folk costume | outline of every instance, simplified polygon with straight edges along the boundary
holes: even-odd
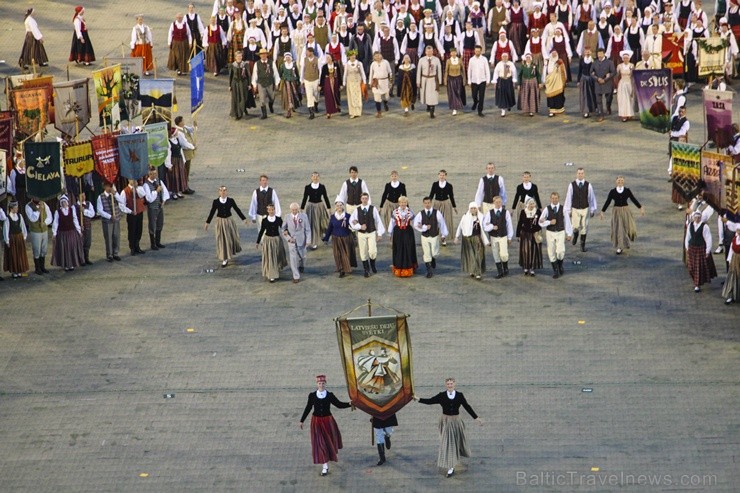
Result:
[[[127,214],[131,212],[125,205],[125,197],[112,190],[104,192],[98,196],[97,203],[97,213],[101,218],[101,222],[105,244],[106,258],[109,263],[115,260],[121,260],[119,256],[120,236],[120,219],[123,214]]]
[[[445,65],[444,76],[444,84],[447,88],[448,104],[450,109],[453,110],[453,114],[465,107],[466,103],[466,96],[465,87],[467,84],[467,74],[462,60],[457,55],[448,57]]]
[[[189,70],[190,48],[192,41],[192,34],[187,22],[182,19],[176,19],[170,26],[168,33],[168,39],[169,53],[167,67],[169,70],[176,71],[177,75],[186,74]]]
[[[33,17],[34,9],[32,8],[27,10],[24,22],[25,33],[25,38],[21,54],[19,60],[19,66],[24,69],[34,63],[43,67],[48,65],[48,57],[43,42],[43,36],[39,29],[36,21]]]
[[[345,67],[343,76],[344,78],[343,84],[346,89],[348,109],[350,118],[355,118],[361,116],[362,112],[363,96],[363,88],[366,83],[366,75],[364,69],[363,64],[351,56]]]
[[[635,240],[637,234],[635,222],[632,214],[628,208],[628,199],[638,208],[643,208],[639,202],[634,196],[629,188],[621,187],[612,188],[609,193],[607,199],[602,208],[602,213],[606,211],[611,203],[614,202],[611,224],[611,240],[613,245],[617,250],[618,255],[625,249],[630,249],[630,242]]]
[[[164,185],[152,172],[142,186],[147,204],[148,231],[150,240],[150,248],[155,251],[166,247],[161,242],[161,238],[164,222],[164,204],[170,199],[171,195],[166,185]]]
[[[327,118],[341,111],[341,107],[340,88],[343,80],[341,67],[333,61],[324,65],[321,69],[320,86],[323,92]]]
[[[336,272],[339,272],[339,277],[343,277],[347,274],[351,273],[353,267],[357,267],[352,231],[350,228],[350,214],[346,213],[343,206],[330,216],[326,232],[323,237],[323,241],[327,242],[331,236],[332,242],[332,250],[336,268]]]
[[[710,283],[712,278],[717,277],[717,274],[711,251],[712,249],[712,239],[709,227],[706,223],[702,221],[702,213],[697,211],[692,214],[692,220],[687,228],[684,242],[684,246],[687,252],[687,265],[689,272],[694,284],[694,291],[698,293],[701,289],[701,285]]]
[[[520,86],[517,103],[517,109],[532,116],[540,111],[540,90],[539,86],[541,77],[538,67],[533,62],[531,54],[527,53],[524,56],[524,63],[520,66],[519,71],[518,78]]]
[[[529,198],[524,209],[520,211],[516,232],[516,236],[519,240],[519,264],[524,270],[525,275],[535,276],[535,269],[539,269],[543,267],[542,244],[542,229],[539,224],[539,220],[541,213],[541,209],[537,207],[534,199]],[[529,207],[530,203],[534,206]]]
[[[217,256],[222,262],[222,266],[226,266],[228,262],[236,254],[242,251],[240,241],[239,232],[236,223],[233,218],[232,211],[236,213],[242,221],[246,221],[247,219],[232,197],[219,197],[213,201],[212,206],[206,221],[206,225],[210,224],[215,214],[216,217],[216,224],[214,230],[214,234],[216,241],[216,250]]]
[[[288,265],[284,243],[280,234],[283,224],[282,218],[275,215],[267,215],[262,220],[260,229],[257,239],[257,246],[261,245],[262,259],[262,276],[267,279],[272,283],[278,279],[281,271]]]
[[[62,267],[66,271],[72,270],[80,265],[84,265],[84,255],[80,224],[78,220],[76,208],[70,206],[68,197],[64,195],[59,198],[59,208],[54,214],[54,219],[52,225],[52,234],[54,241],[54,246],[51,265]]]
[[[404,207],[398,207],[393,211],[389,225],[388,230],[392,238],[392,256],[393,260],[391,265],[392,273],[397,277],[412,277],[418,265],[414,230],[412,224],[414,217],[413,211],[407,205]]]
[[[569,183],[564,204],[565,214],[569,216],[573,230],[573,245],[576,245],[579,235],[581,240],[581,251],[586,252],[586,238],[588,233],[589,219],[593,216],[597,209],[597,202],[594,190],[592,185],[586,179],[577,179]]]
[[[10,202],[7,218],[3,223],[3,239],[5,243],[4,256],[4,271],[11,273],[14,279],[20,277],[24,273],[28,271],[28,260],[25,241],[28,234],[23,216],[18,211],[18,202]]]
[[[483,229],[483,224],[484,218],[482,213],[478,211],[476,202],[470,202],[468,211],[463,216],[457,229],[455,237],[457,242],[462,236],[461,261],[461,268],[465,272],[479,280],[486,269],[485,264],[485,246],[489,246],[489,241]],[[470,210],[474,208],[476,209],[475,215]]]
[[[423,259],[426,269],[426,277],[431,278],[436,267],[436,257],[439,256],[440,246],[440,237],[447,237],[449,233],[443,217],[438,209],[424,207],[415,217],[413,223],[413,228],[420,232],[420,236],[422,249]]]
[[[398,199],[402,196],[406,196],[407,194],[405,184],[397,180],[386,183],[384,189],[379,206],[381,210],[381,216],[385,224],[390,224],[393,212],[398,206]]]
[[[331,207],[325,186],[319,182],[314,183],[312,182],[305,186],[302,200],[300,208],[304,210],[309,220],[312,236],[310,242],[311,246],[315,249],[325,234],[328,227],[329,217],[327,210]]]
[[[153,40],[151,30],[149,26],[143,23],[143,17],[137,15],[137,20],[142,19],[132,29],[131,40],[130,44],[131,50],[131,57],[139,57],[143,58],[143,62],[145,75],[149,75],[149,72],[154,69],[152,52]]]
[[[252,76],[250,70],[249,63],[245,61],[233,61],[229,66],[229,81],[231,100],[231,107],[230,116],[238,120],[248,114],[248,109],[257,107],[251,89],[251,82]]]
[[[35,267],[35,273],[39,275],[50,272],[45,268],[45,262],[48,246],[48,227],[53,223],[53,216],[49,207],[45,202],[34,199],[25,206],[25,215],[28,220],[30,237]]]
[[[81,63],[88,65],[96,59],[85,21],[83,17],[85,9],[81,6],[76,6],[73,18],[74,31],[69,59],[70,62]]]

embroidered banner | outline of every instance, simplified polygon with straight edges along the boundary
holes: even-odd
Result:
[[[174,100],[174,79],[142,79],[140,82],[140,96],[142,108],[142,118],[149,123],[153,123],[165,121],[169,123],[172,119],[172,111]]]
[[[117,130],[120,126],[121,118],[119,100],[122,87],[121,70],[121,65],[116,65],[91,72],[94,84],[98,107],[98,113],[101,127],[107,125]]]
[[[89,93],[89,79],[86,78],[54,84],[56,118],[54,124],[55,128],[64,134],[74,137],[89,123],[91,116],[91,111]]]
[[[120,65],[121,71],[122,88],[120,102],[121,119],[130,121],[141,114],[141,103],[139,99],[139,83],[143,76],[144,59],[141,57],[116,57],[114,58],[106,58],[106,62],[111,65]]]
[[[0,150],[3,150],[7,151],[8,156],[12,155],[14,134],[14,120],[13,111],[0,111]]]
[[[660,69],[656,70],[634,70],[634,80],[639,110],[639,116],[642,127],[662,133],[668,132],[670,128],[670,112],[668,105],[672,99],[672,75],[670,69]]]
[[[48,104],[48,122],[54,124],[55,120],[54,90],[53,85],[53,76],[44,76],[23,80],[22,83],[22,88],[45,88]]]
[[[91,141],[86,141],[63,146],[63,154],[64,170],[66,175],[74,177],[81,177],[95,169],[93,153],[93,149]]]
[[[712,141],[720,148],[727,147],[732,144],[732,138],[734,133],[732,127],[732,118],[733,92],[729,91],[721,91],[705,89],[703,92],[705,127],[705,140]]]
[[[672,33],[663,33],[662,50],[662,57],[663,67],[670,69],[673,75],[680,75],[684,73],[683,38],[678,38]]]
[[[724,70],[727,46],[725,39],[719,36],[707,38],[699,38],[696,40],[697,46],[698,59],[697,63],[698,67],[698,75],[701,77],[714,74],[723,74]]]
[[[413,387],[411,348],[406,315],[354,318],[339,317],[336,322],[337,336],[350,398],[355,406],[372,415],[384,419],[398,411],[411,401],[414,394]]]
[[[200,52],[190,59],[191,102],[191,114],[195,113],[202,107],[204,96],[204,72],[204,52]]]
[[[692,199],[701,178],[701,165],[700,146],[693,144],[671,141],[671,155],[673,159],[673,171],[672,176],[673,186],[683,197],[687,201]]]
[[[47,93],[46,88],[22,88],[11,91],[11,97],[12,103],[15,110],[17,130],[27,136],[30,136],[35,134],[45,127],[48,122],[47,110],[48,106]]]
[[[26,166],[26,178],[27,196],[41,200],[47,200],[56,197],[63,190],[64,178],[61,167],[61,150],[59,142],[39,142],[25,141],[24,150]]]
[[[4,200],[6,196],[7,192],[7,157],[8,153],[4,150],[0,148],[0,201]]]
[[[119,152],[120,172],[121,176],[130,179],[137,180],[148,174],[148,137],[147,132],[140,132],[131,134],[123,134],[118,136],[117,140]]]
[[[110,134],[104,134],[97,136],[93,136],[91,140],[92,141],[95,170],[104,180],[114,183],[119,173],[119,160],[118,147],[116,141],[117,136]]]
[[[731,216],[731,220],[735,222],[740,222],[740,166],[735,166],[728,162],[724,169],[724,174],[723,178],[724,186],[724,202],[725,208]]]
[[[169,150],[168,131],[168,124],[164,122],[149,124],[144,127],[148,135],[148,159],[151,166],[160,167],[165,161]]]

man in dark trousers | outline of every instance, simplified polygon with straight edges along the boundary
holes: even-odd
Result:
[[[394,414],[384,419],[373,416],[371,419],[377,448],[379,456],[378,466],[383,465],[386,461],[385,449],[391,449],[391,436],[393,432],[393,427],[398,425],[397,418],[394,412]]]
[[[611,116],[611,108],[613,97],[614,86],[613,81],[616,71],[613,61],[609,58],[605,57],[605,50],[600,46],[597,50],[597,59],[593,61],[591,72],[592,77],[596,79],[595,90],[598,103],[599,122],[604,120],[604,110],[602,96],[606,99],[606,113]]]
[[[357,53],[356,59],[361,62],[363,66],[365,74],[369,74],[370,65],[373,60],[372,39],[365,31],[365,26],[362,24],[358,24],[357,28],[356,35],[352,36],[349,47],[349,50],[355,50]]]

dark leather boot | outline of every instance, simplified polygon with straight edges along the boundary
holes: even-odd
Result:
[[[436,259],[433,257],[431,261],[431,267],[434,269],[436,269]]]
[[[40,268],[39,260],[38,258],[34,258],[35,272],[35,274],[39,275],[43,275],[43,273]]]
[[[382,444],[378,444],[377,447],[379,456],[379,460],[377,464],[379,466],[383,465],[386,461],[385,452],[385,446]]]
[[[159,249],[163,249],[167,247],[161,243],[161,230],[159,231],[157,231],[155,237],[156,245]]]
[[[509,272],[508,265],[508,261],[504,262],[503,263],[503,267],[504,277],[508,276]]]
[[[433,276],[431,264],[432,263],[428,262],[426,264],[425,262],[426,272],[426,276],[427,278],[431,278]]]
[[[376,260],[374,259],[369,259],[370,266],[373,273],[377,273],[376,264],[375,265]]]
[[[367,278],[369,277],[369,262],[366,260],[362,262],[364,270],[364,277]]]
[[[264,107],[262,107],[261,110],[262,116],[259,118],[263,120],[266,119],[267,119],[267,109]]]
[[[564,275],[563,262],[563,260],[558,260],[557,263],[559,273],[561,276]]]
[[[49,270],[46,269],[45,264],[45,256],[41,256],[39,259],[39,265],[41,272],[45,274],[49,273]]]
[[[155,238],[155,235],[150,234],[149,236],[150,238],[150,249],[154,251],[159,250],[159,249],[157,246]]]
[[[581,238],[581,250],[582,252],[586,252],[587,250],[585,244],[586,246],[586,235],[582,235]]]
[[[574,229],[573,232],[572,245],[576,246],[578,239],[579,235],[579,231],[576,229]]]
[[[389,449],[391,448],[391,436],[389,435],[385,435],[384,439],[385,441],[386,448]]]
[[[554,273],[552,277],[555,279],[559,278],[560,277],[560,273],[558,267],[558,263],[556,262],[551,262],[551,263],[553,270]]]
[[[495,275],[495,279],[500,279],[505,276],[504,275],[503,272],[502,263],[498,262],[499,263],[496,263],[497,272],[498,272],[496,276]]]

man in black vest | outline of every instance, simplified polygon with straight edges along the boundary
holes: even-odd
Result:
[[[149,168],[149,176],[141,188],[144,193],[147,204],[148,229],[150,240],[150,249],[156,251],[166,247],[161,241],[161,237],[164,220],[164,204],[171,197],[167,188],[158,178],[158,172],[157,168],[153,166]]]
[[[559,202],[559,194],[556,192],[551,192],[551,202],[548,206],[544,208],[540,217],[539,225],[546,230],[547,246],[548,255],[554,272],[553,278],[557,279],[564,274],[563,263],[565,251],[565,241],[570,241],[572,238],[572,227],[570,219],[568,215],[564,213],[564,208]]]
[[[267,214],[267,205],[272,204],[275,208],[275,215],[281,218],[281,210],[278,196],[274,189],[268,186],[268,176],[263,174],[259,176],[260,185],[253,193],[250,205],[249,213],[252,223],[258,224],[258,228],[262,225],[262,220]]]
[[[496,169],[494,162],[489,162],[486,166],[486,175],[480,178],[474,201],[481,204],[481,213],[485,216],[493,206],[494,197],[500,196],[504,204],[507,203],[507,196],[503,177],[495,174]]]
[[[427,272],[426,277],[430,279],[433,275],[433,269],[436,269],[436,258],[439,254],[440,246],[440,236],[447,237],[449,233],[445,222],[441,212],[433,208],[431,198],[427,196],[423,200],[424,207],[422,211],[418,212],[414,219],[413,224],[414,229],[421,233],[421,243],[423,254],[423,260],[425,264]]]
[[[260,60],[256,62],[253,69],[251,82],[255,93],[257,93],[262,114],[261,119],[267,119],[267,114],[266,105],[269,105],[270,113],[274,113],[275,88],[279,82],[279,78],[272,62],[268,58],[268,51],[263,47],[259,52]]]
[[[356,29],[356,35],[352,37],[349,47],[349,50],[356,50],[357,54],[356,58],[363,66],[365,74],[369,74],[370,63],[372,62],[373,54],[371,37],[365,32],[365,24],[359,23]]]
[[[579,235],[581,239],[581,251],[586,253],[586,236],[588,232],[589,219],[594,216],[597,209],[597,201],[591,184],[585,180],[585,172],[584,168],[577,168],[576,180],[569,184],[565,201],[563,205],[565,214],[570,216],[573,229],[573,237],[572,244],[576,245]]]
[[[369,277],[369,271],[371,268],[373,273],[377,273],[375,262],[377,254],[377,242],[381,241],[382,237],[386,230],[382,220],[376,208],[369,204],[369,194],[362,192],[361,199],[361,205],[352,212],[350,219],[350,227],[357,232],[360,256],[364,269],[364,277]]]
[[[488,213],[484,214],[483,225],[483,229],[489,234],[494,260],[498,273],[495,279],[499,279],[508,275],[508,265],[509,253],[508,248],[511,243],[514,232],[510,212],[504,209],[502,197],[496,196],[493,200],[493,206]]]
[[[684,142],[688,142],[688,132],[690,128],[690,123],[686,116],[686,109],[684,105],[678,109],[677,114],[674,115],[671,120],[670,141]],[[669,160],[668,173],[670,176],[672,173],[672,167],[673,161],[671,156]],[[671,148],[669,143],[669,156],[671,153]]]
[[[337,201],[341,201],[346,204],[345,212],[352,214],[356,208],[361,204],[361,194],[368,194],[368,204],[372,204],[369,195],[369,190],[364,180],[358,178],[358,169],[355,165],[349,167],[349,173],[350,177],[343,184],[337,197]]]

